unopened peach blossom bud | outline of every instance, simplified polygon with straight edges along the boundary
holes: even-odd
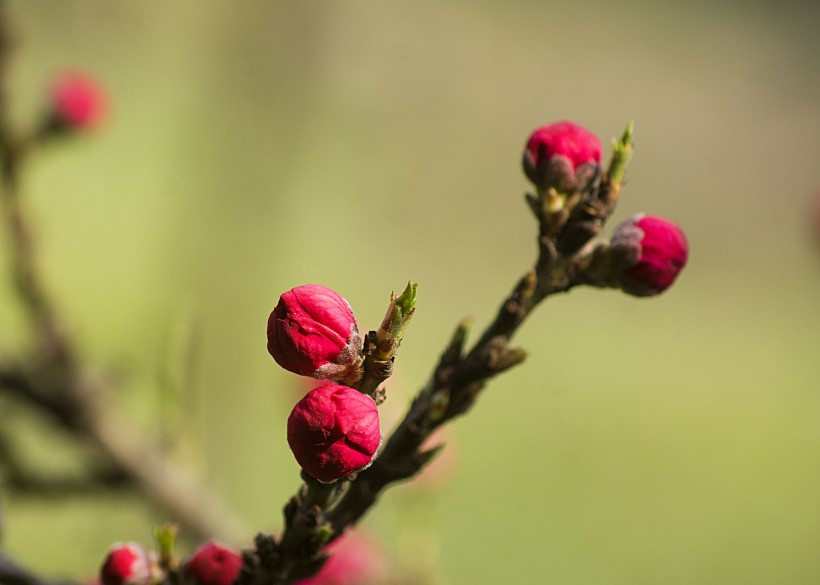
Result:
[[[348,532],[324,549],[330,556],[318,574],[313,577],[296,582],[296,585],[377,585],[385,583],[388,576],[388,564],[386,560],[386,554],[378,544],[370,537],[358,532]]]
[[[287,439],[295,458],[304,471],[319,481],[327,483],[335,481],[367,466],[371,463],[381,442],[381,433],[376,403],[371,397],[349,387],[330,382],[326,382],[310,392],[295,406],[288,419],[287,426]]]
[[[531,134],[524,150],[522,163],[525,173],[531,182],[541,191],[553,188],[560,192],[567,192],[584,189],[599,175],[601,158],[601,144],[597,137],[588,130],[572,122],[563,121],[539,127]]]
[[[159,580],[160,573],[155,556],[140,544],[132,542],[120,542],[114,544],[109,550],[100,570],[100,580],[103,585],[151,585]]]
[[[688,254],[688,243],[682,230],[675,224],[663,218],[638,214],[629,219],[616,228],[611,240],[609,251],[615,277],[622,290],[634,296],[651,296],[659,294],[671,286],[687,262]]]
[[[243,562],[241,554],[233,549],[213,541],[209,541],[197,549],[190,558],[186,560],[182,567],[183,585],[231,585],[239,576]]]
[[[95,128],[101,123],[105,116],[106,110],[106,99],[104,90],[95,78],[85,73],[78,71],[64,71],[56,77],[51,87],[50,100],[51,115],[54,119],[63,129],[83,131]]]
[[[362,342],[354,315],[347,301],[334,291],[321,285],[310,284],[297,287],[282,294],[277,305],[269,317],[267,328],[267,347],[270,354],[281,367],[295,373],[320,379],[344,380],[356,379],[362,360],[360,354]]]

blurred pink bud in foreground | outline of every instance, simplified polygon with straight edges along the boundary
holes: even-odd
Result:
[[[637,214],[617,227],[611,239],[610,252],[616,277],[622,289],[629,294],[637,296],[650,296],[659,294],[671,286],[687,262],[688,254],[688,244],[683,231],[675,224],[663,218]]]
[[[820,245],[820,190],[817,190],[815,193],[811,203],[810,215],[810,226],[816,244]]]
[[[85,73],[78,71],[67,71],[59,74],[55,79],[51,87],[50,102],[53,117],[65,128],[76,130],[89,130],[97,127],[105,117],[107,106],[105,93],[96,79]]]
[[[243,563],[241,553],[213,541],[209,541],[198,548],[184,564],[182,568],[183,581],[185,585],[231,585],[238,577]]]
[[[321,570],[316,576],[297,582],[296,585],[377,585],[385,582],[387,575],[387,566],[384,553],[374,540],[362,534],[355,532],[348,532],[330,545],[325,550],[330,556]]]
[[[540,127],[533,132],[527,142],[523,155],[523,166],[526,176],[541,190],[553,187],[560,191],[568,191],[585,188],[598,174],[601,160],[601,144],[597,137],[585,128],[568,121],[563,121]]]
[[[120,542],[114,544],[109,550],[100,571],[100,580],[103,585],[149,585],[157,580],[159,571],[153,554],[140,544],[132,542]]]
[[[322,482],[336,481],[370,464],[381,442],[381,434],[376,403],[371,397],[349,387],[330,382],[326,382],[310,392],[295,406],[288,419],[287,426],[287,440],[299,465],[311,476]]]
[[[320,379],[342,380],[356,371],[361,364],[360,352],[362,345],[354,315],[347,301],[334,291],[321,285],[310,284],[297,287],[282,294],[277,305],[269,317],[267,329],[267,347],[270,354],[281,367],[295,373]]]
[[[424,467],[417,477],[412,479],[409,485],[417,489],[431,491],[439,488],[453,477],[456,468],[457,454],[452,434],[446,428],[442,428],[426,439],[422,445],[421,450],[428,450],[441,445],[442,449],[430,463]]]

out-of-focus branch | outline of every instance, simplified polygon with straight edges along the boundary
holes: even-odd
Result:
[[[63,498],[69,495],[79,494],[83,495],[125,487],[134,488],[130,478],[119,469],[95,465],[79,474],[66,475],[47,474],[31,469],[15,447],[13,437],[7,432],[0,429],[0,467],[3,471],[3,486],[6,490],[50,498]]]
[[[249,531],[203,484],[196,475],[168,457],[160,445],[101,405],[106,390],[90,377],[75,344],[62,326],[58,313],[38,270],[35,241],[20,189],[21,173],[28,154],[41,136],[18,136],[9,121],[6,82],[12,42],[5,12],[6,4],[0,0],[0,187],[0,221],[8,234],[11,259],[11,272],[22,307],[28,315],[36,343],[33,351],[14,362],[0,361],[0,389],[38,411],[46,414],[77,437],[93,446],[114,474],[125,476],[175,521],[180,522],[191,536],[202,538],[218,537],[231,542],[245,542]]]
[[[53,581],[45,579],[37,575],[13,561],[6,555],[0,552],[0,584],[5,585],[74,585],[66,581]]]
[[[40,370],[28,375],[24,372],[0,369],[0,390],[12,390],[15,396],[39,411],[52,416],[55,420],[79,439],[92,445],[101,457],[111,477],[126,477],[130,484],[138,488],[175,521],[181,523],[189,535],[202,539],[217,537],[230,542],[244,542],[249,532],[242,522],[234,517],[221,501],[209,492],[196,475],[168,457],[158,443],[146,437],[126,421],[98,406],[96,397],[100,395],[100,389],[76,388],[87,383],[86,379],[75,377],[57,378],[55,387],[43,387],[44,381],[54,379],[49,376],[38,377]],[[71,401],[57,400],[55,396],[72,396]]]

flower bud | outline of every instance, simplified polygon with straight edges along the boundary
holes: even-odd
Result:
[[[182,577],[185,585],[231,585],[239,576],[243,562],[241,554],[230,548],[213,541],[209,541],[198,548],[182,567]]]
[[[360,377],[362,339],[359,335],[356,321],[348,302],[330,288],[313,284],[297,287],[281,295],[279,302],[269,317],[267,327],[268,351],[280,366],[291,372],[320,379],[342,380]]]
[[[288,419],[287,426],[288,443],[298,463],[309,475],[322,482],[333,482],[367,466],[371,463],[381,442],[381,434],[376,403],[371,397],[349,387],[330,382],[326,382],[310,392],[295,406]]]
[[[810,226],[815,243],[820,247],[820,190],[815,192],[812,202],[810,213]]]
[[[96,128],[105,116],[106,104],[105,95],[103,89],[93,77],[78,71],[67,71],[59,75],[52,84],[50,99],[51,114],[57,126],[66,130],[87,130]]]
[[[366,535],[356,532],[349,532],[326,547],[324,551],[330,555],[323,567],[315,576],[303,580],[297,581],[295,585],[374,585],[387,582],[388,566],[385,553],[376,541]]]
[[[563,121],[540,127],[533,132],[527,141],[522,160],[524,171],[531,182],[541,191],[552,188],[565,193],[584,189],[599,175],[602,149],[600,142],[596,136],[584,128],[571,122]]]
[[[113,544],[100,570],[100,580],[103,585],[150,585],[159,581],[160,577],[160,572],[154,555],[141,545],[133,542],[121,542]]]
[[[616,228],[610,243],[609,253],[615,278],[623,291],[635,296],[651,296],[661,293],[671,285],[686,264],[688,253],[688,245],[683,231],[676,225],[666,219],[638,214],[629,219]]]

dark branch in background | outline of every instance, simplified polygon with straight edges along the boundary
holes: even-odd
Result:
[[[122,472],[122,470],[98,465],[91,467],[79,476],[56,476],[48,475],[29,469],[18,453],[12,438],[0,429],[0,463],[4,472],[2,487],[8,491],[55,499],[73,495],[85,495],[97,492],[107,492],[113,489],[133,487],[129,477]]]
[[[161,446],[124,420],[102,407],[102,399],[109,389],[88,374],[89,367],[81,361],[81,353],[62,325],[59,315],[39,273],[36,255],[36,242],[21,194],[20,179],[29,152],[47,138],[50,126],[46,120],[31,136],[15,135],[8,117],[7,80],[12,41],[6,17],[6,3],[0,0],[0,186],[0,218],[8,234],[12,276],[18,297],[30,323],[35,345],[29,352],[13,360],[3,357],[0,361],[0,391],[38,412],[45,414],[76,437],[91,446],[101,459],[103,474],[93,473],[89,479],[118,483],[123,478],[150,498],[164,513],[185,526],[186,534],[199,539],[217,537],[234,542],[246,541],[248,533],[242,522],[235,518],[215,496],[209,492],[194,474],[168,458]],[[18,485],[45,488],[45,484],[37,479],[17,476]]]
[[[0,585],[75,585],[67,581],[52,581],[41,578],[13,561],[0,551]]]

